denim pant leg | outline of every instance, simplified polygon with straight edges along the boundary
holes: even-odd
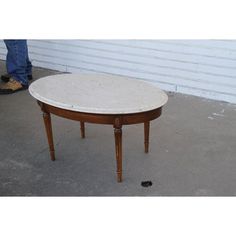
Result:
[[[27,67],[27,45],[26,40],[4,40],[5,43],[8,51],[6,60],[7,72],[23,85],[28,85],[28,80],[26,71]]]
[[[26,53],[26,58],[27,66],[26,71],[27,75],[32,75],[32,65],[30,59],[29,61],[28,50],[28,45],[26,48],[27,52]]]
[[[32,75],[32,66],[31,62],[27,56],[27,63],[26,74],[28,75]]]

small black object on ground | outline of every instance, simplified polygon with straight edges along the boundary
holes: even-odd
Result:
[[[141,186],[145,187],[149,187],[152,186],[152,181],[142,181],[141,184]]]

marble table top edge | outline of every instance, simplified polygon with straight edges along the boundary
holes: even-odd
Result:
[[[153,85],[146,81],[141,80],[137,80],[124,77],[116,76],[90,74],[93,79],[91,81],[92,85],[88,88],[90,82],[82,77],[85,76],[89,78],[89,74],[56,74],[58,75],[49,76],[39,79],[32,83],[29,88],[29,92],[33,97],[42,102],[56,107],[68,110],[87,113],[106,114],[118,114],[141,113],[147,111],[153,110],[157,108],[161,107],[168,101],[168,97],[166,93],[157,87]],[[121,83],[119,84],[127,93],[127,104],[131,100],[134,102],[134,107],[130,106],[125,106],[124,100],[121,99],[124,104],[121,106],[114,107],[114,102],[108,100],[106,106],[102,107],[101,103],[97,108],[95,103],[99,104],[99,100],[93,100],[89,101],[90,97],[88,92],[86,95],[87,90],[91,91],[91,86],[95,86],[93,93],[102,96],[103,89],[106,92],[113,89],[116,91],[118,88],[113,86],[112,81],[117,86],[118,79],[122,80]],[[76,93],[78,93],[78,100],[82,100],[80,96],[88,96],[88,106],[84,106],[77,102],[73,104],[69,103],[68,96],[73,96],[75,97],[74,101],[76,101],[76,94],[70,94],[65,97],[65,102],[57,101],[62,99],[54,98],[55,91],[46,93],[43,90],[53,82],[53,80],[57,79],[58,85],[57,89],[61,88],[60,87],[60,82],[62,87],[61,90],[63,90],[63,79],[67,82],[71,78],[70,82],[74,85]],[[138,91],[133,91],[143,93],[143,96],[151,97],[144,102],[141,100],[130,99],[132,96],[127,88],[130,84],[132,91],[132,86],[137,86]],[[78,76],[79,85],[76,87],[77,78]],[[44,86],[41,93],[40,86]],[[81,84],[85,89],[79,87],[80,83]],[[123,80],[127,85],[122,84]],[[149,90],[153,95],[148,94]],[[101,89],[100,94],[97,90]],[[109,106],[109,101],[112,105]],[[151,100],[152,97],[155,101]],[[105,87],[106,85],[111,87]],[[139,104],[137,102],[139,102],[143,104]],[[116,98],[119,99],[118,95]],[[116,102],[119,104],[119,101]],[[84,104],[86,105],[86,101]]]

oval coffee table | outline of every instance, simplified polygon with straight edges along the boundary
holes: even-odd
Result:
[[[51,160],[55,161],[53,138],[51,120],[51,114],[70,119],[80,121],[81,137],[85,138],[85,122],[101,124],[108,124],[113,125],[114,129],[117,167],[117,181],[122,182],[122,126],[131,124],[144,123],[144,136],[145,152],[148,153],[149,143],[149,139],[150,121],[158,118],[161,114],[162,108],[168,99],[167,95],[161,90],[153,86],[146,82],[135,79],[131,79],[117,76],[96,74],[61,74],[42,78],[32,83],[29,88],[29,92],[37,101],[42,110],[50,152]]]

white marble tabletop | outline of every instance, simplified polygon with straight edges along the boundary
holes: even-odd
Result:
[[[167,102],[168,98],[165,92],[147,82],[136,79],[132,79],[124,77],[110,75],[94,74],[60,74],[46,77],[39,79],[31,84],[29,88],[29,91],[32,96],[38,100],[45,103],[56,107],[74,111],[101,114],[120,114],[137,113],[152,110],[163,106]]]

